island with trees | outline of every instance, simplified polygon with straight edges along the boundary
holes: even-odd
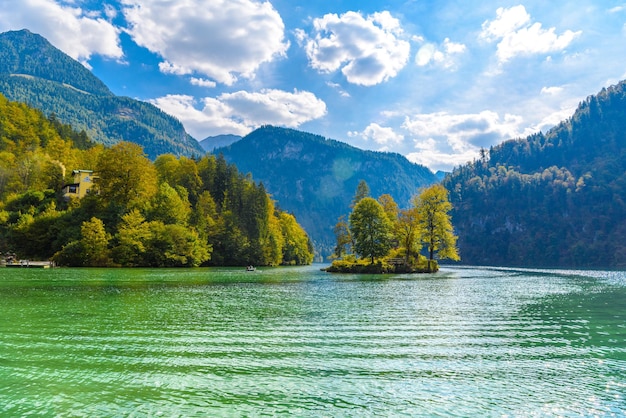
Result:
[[[385,273],[426,273],[439,271],[438,259],[448,259],[456,261],[460,259],[456,245],[457,238],[454,232],[449,213],[452,207],[448,199],[448,192],[442,185],[437,184],[424,189],[413,199],[409,208],[402,210],[389,194],[382,195],[377,199],[371,198],[366,181],[361,181],[357,188],[348,218],[341,217],[334,228],[337,244],[335,248],[334,261],[325,270],[329,272],[378,274]],[[427,255],[421,254],[423,248],[427,249]]]

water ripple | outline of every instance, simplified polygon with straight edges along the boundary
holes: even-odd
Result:
[[[451,268],[435,278],[331,276],[309,269],[267,270],[268,279],[253,279],[232,270],[208,276],[184,271],[176,282],[176,272],[168,271],[162,279],[157,271],[136,272],[116,283],[110,271],[106,276],[78,269],[82,277],[54,277],[50,284],[38,273],[28,273],[33,285],[15,280],[0,285],[3,320],[0,324],[0,416],[38,415],[55,416],[246,416],[270,415],[309,416],[626,416],[626,316],[623,305],[626,295],[625,275],[612,272],[563,272],[532,270]]]

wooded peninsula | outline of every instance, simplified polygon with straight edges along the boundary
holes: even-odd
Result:
[[[197,158],[177,157],[170,154],[161,155],[153,162],[148,159],[139,145],[125,141],[109,147],[91,142],[84,131],[78,132],[58,121],[53,114],[46,118],[43,113],[24,104],[10,101],[0,94],[0,252],[16,259],[52,260],[60,266],[136,266],[157,267],[263,265],[293,265],[310,264],[313,259],[313,247],[307,235],[294,216],[278,209],[262,184],[257,184],[219,156],[207,155]]]

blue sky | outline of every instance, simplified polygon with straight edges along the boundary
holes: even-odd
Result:
[[[47,38],[51,43],[91,69],[114,93],[151,102],[181,120],[189,133],[199,140],[217,134],[246,134],[262,124],[290,127],[336,139],[364,149],[398,152],[434,170],[449,170],[476,157],[480,148],[547,129],[570,116],[582,99],[626,78],[626,2],[589,0],[555,1],[460,1],[446,0],[429,1],[275,0],[117,0],[113,1],[67,0],[0,0],[0,31],[28,29]]]

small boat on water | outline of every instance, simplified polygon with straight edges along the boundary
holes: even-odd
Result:
[[[257,270],[256,269],[254,266],[250,265],[249,264],[246,268],[247,273],[248,272],[252,272]]]

